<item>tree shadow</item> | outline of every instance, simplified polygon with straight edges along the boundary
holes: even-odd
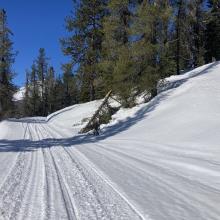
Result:
[[[91,143],[98,142],[114,136],[129,129],[131,127],[148,116],[151,112],[155,110],[159,104],[165,100],[172,94],[173,90],[170,88],[165,92],[163,92],[158,95],[148,103],[139,109],[133,116],[134,117],[129,117],[124,120],[122,120],[115,124],[105,127],[101,132],[99,136],[94,136],[90,134],[82,134],[69,138],[47,138],[36,141],[30,140],[0,140],[0,152],[14,152],[29,151],[33,151],[39,148],[47,148],[59,146],[67,147],[86,144]],[[39,125],[46,122],[42,120],[39,121],[35,119],[24,119],[22,120],[9,120],[12,121],[16,121],[28,123],[38,123]],[[215,62],[204,70],[195,75],[191,79],[199,75],[206,74],[219,63]],[[187,79],[181,80],[172,88],[176,88],[182,85],[190,79],[190,78]],[[55,134],[56,132],[59,136],[59,132],[54,130]],[[47,130],[44,131],[47,132]]]
[[[167,98],[168,94],[160,94],[160,95],[151,100],[146,106],[137,111],[133,117],[129,117],[113,125],[107,127],[102,130],[99,136],[95,136],[90,134],[82,134],[69,138],[47,138],[40,140],[36,141],[30,140],[0,140],[0,152],[14,152],[29,151],[33,151],[39,148],[46,148],[58,146],[69,147],[69,146],[80,145],[91,143],[103,140],[107,138],[115,135],[130,128],[132,126],[140,121],[144,118],[148,116],[148,113],[152,112],[160,103],[162,101]],[[19,122],[32,123],[38,123],[40,127],[42,123],[35,120],[31,121],[26,119],[22,121],[18,120]],[[51,136],[49,130],[48,132],[45,126],[45,131],[42,130],[42,133],[46,132],[45,135]],[[54,130],[53,132],[59,133]],[[13,121],[15,120],[10,120]]]
[[[42,117],[38,117],[34,118],[23,118],[19,119],[15,118],[11,118],[7,119],[7,121],[14,122],[28,123],[41,124],[45,124],[47,123],[46,118]]]
[[[69,138],[47,138],[36,141],[30,140],[0,140],[0,152],[13,152],[30,151],[34,151],[39,148],[47,148],[59,146],[68,147],[76,145],[82,145],[86,144],[100,141],[108,138],[127,130],[131,127],[136,124],[144,118],[146,118],[150,112],[151,112],[164,100],[168,97],[171,91],[169,92],[160,94],[139,110],[135,113],[133,117],[129,117],[124,120],[122,120],[113,125],[108,126],[101,131],[99,136],[95,136],[90,134],[82,134]],[[26,120],[22,122],[31,123],[37,123],[36,120],[32,121]],[[50,132],[45,127],[45,131],[41,131],[42,133],[46,132],[49,137]],[[41,126],[42,122],[38,122],[39,126]],[[52,131],[59,135],[58,131]]]

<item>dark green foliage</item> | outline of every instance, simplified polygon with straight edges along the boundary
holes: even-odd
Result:
[[[38,78],[37,69],[35,63],[34,63],[31,68],[31,71],[26,73],[26,86],[24,101],[23,106],[24,115],[27,116],[37,116],[42,114],[41,109],[41,101],[40,84]]]
[[[66,19],[66,26],[67,30],[71,33],[70,37],[61,40],[62,47],[64,54],[71,57],[71,62],[78,71],[77,72],[79,83],[80,101],[85,101],[97,99],[99,95],[96,94],[99,86],[99,80],[100,75],[97,67],[100,60],[101,52],[101,48],[103,35],[102,26],[102,20],[105,15],[105,0],[81,0],[76,8],[76,12],[74,13]]]
[[[38,77],[38,81],[40,96],[41,105],[40,106],[41,110],[40,108],[41,115],[45,116],[46,115],[48,114],[48,92],[46,83],[47,81],[46,76],[47,78],[48,70],[48,59],[46,56],[44,47],[39,49],[39,54],[36,61],[36,69]]]
[[[63,65],[63,77],[64,95],[64,101],[65,106],[69,106],[77,103],[78,101],[78,96],[77,98],[78,92],[76,83],[76,78],[73,73],[72,69],[72,65],[70,64],[67,64]]]
[[[30,71],[31,72],[27,71],[26,76],[26,90],[25,94],[23,107],[24,111],[24,114],[30,116],[46,116],[51,109],[50,109],[52,104],[50,103],[49,105],[48,101],[52,102],[51,98],[51,96],[49,101],[48,98],[49,100],[49,95],[51,95],[53,87],[53,81],[54,73],[52,69],[48,69],[48,64],[47,62],[48,58],[46,58],[45,51],[42,47],[39,51],[39,55],[36,61],[34,61]]]
[[[134,24],[134,33],[139,36],[139,40],[137,40],[133,43],[133,47],[134,55],[136,62],[136,71],[137,86],[139,91],[141,92],[145,91],[153,96],[157,95],[157,84],[159,80],[165,77],[174,73],[174,62],[171,51],[171,46],[170,41],[172,40],[171,35],[169,28],[168,28],[171,22],[171,14],[172,10],[169,1],[158,1],[154,4],[150,3],[147,1],[143,1],[138,8],[137,13],[137,17]]]
[[[35,115],[41,115],[42,111],[41,106],[42,103],[41,98],[42,93],[40,93],[41,88],[40,87],[40,81],[38,79],[38,74],[37,69],[35,64],[32,65],[32,66],[30,78],[29,91],[30,92],[29,97],[30,106],[29,110]]]
[[[122,102],[124,106],[130,106],[133,101],[132,92],[135,87],[134,80],[134,64],[132,54],[132,49],[129,40],[130,35],[131,17],[132,13],[130,8],[131,2],[127,0],[121,1],[111,0],[108,4],[108,9],[109,15],[105,18],[104,25],[104,37],[102,55],[102,61],[100,64],[100,68],[102,72],[102,75],[104,82],[105,91],[112,89]]]
[[[155,1],[155,3],[147,1],[139,1],[139,4],[135,1],[121,1],[111,0],[108,5],[110,15],[105,19],[104,28],[105,37],[103,44],[103,57],[101,67],[106,86],[109,90],[111,87],[119,98],[124,107],[130,107],[135,106],[135,97],[144,91],[150,92],[152,96],[156,96],[156,89],[158,80],[174,72],[174,62],[170,51],[171,47],[169,43],[170,39],[170,35],[169,27],[171,16],[171,7],[168,1]]]
[[[176,61],[176,74],[178,75],[180,74],[180,70],[187,66],[187,62],[191,59],[189,59],[188,48],[188,43],[187,41],[188,37],[187,26],[188,28],[187,19],[187,8],[186,1],[182,0],[176,0],[178,1],[173,1],[173,5],[175,16],[174,25],[175,23],[175,38],[174,38],[176,43],[175,47],[176,47],[175,55]]]
[[[56,81],[53,94],[54,104],[55,102],[54,106],[54,110],[53,111],[59,110],[67,106],[65,106],[64,93],[64,88],[62,80],[63,79],[59,76],[56,80]]]
[[[205,51],[204,46],[204,38],[205,28],[204,24],[205,16],[204,6],[205,2],[204,0],[195,0],[189,1],[181,0],[173,1],[173,5],[175,30],[175,44],[176,50],[175,54],[176,60],[176,73],[180,75],[180,71],[189,68],[194,68],[200,65],[204,64],[204,55]]]
[[[46,115],[67,106],[102,98],[111,89],[114,95],[124,107],[133,107],[136,103],[136,99],[140,94],[144,94],[148,100],[157,95],[158,82],[162,82],[165,77],[174,74],[181,74],[181,72],[204,64],[204,61],[209,62],[215,59],[220,60],[220,5],[219,0],[208,0],[209,10],[205,6],[206,0],[102,0],[80,0],[73,2],[73,10],[71,15],[66,18],[66,28],[69,33],[68,37],[61,39],[62,50],[65,56],[70,57],[70,61],[62,66],[62,75],[56,77],[54,69],[50,66],[44,48],[39,49],[39,54],[31,69],[27,74],[25,98],[23,104],[23,115]],[[11,33],[6,24],[6,14],[2,10],[0,24],[0,106],[5,114],[10,115],[10,111],[15,115],[12,98],[14,90],[12,82],[13,74],[11,67],[14,60],[10,38]],[[104,119],[109,117],[104,114]]]
[[[44,49],[40,49],[39,52],[39,56],[37,60],[38,61],[34,61],[31,67],[31,71],[27,71],[26,73],[26,77],[25,94],[23,105],[23,114],[26,116],[42,116],[46,115],[47,107],[47,93],[48,89],[46,87],[47,65],[45,57],[45,53]]]
[[[49,114],[55,111],[56,109],[56,94],[57,96],[56,92],[55,87],[56,89],[56,83],[55,72],[53,67],[50,67],[47,74],[46,81],[46,89],[47,93],[46,91],[47,97],[47,110],[48,114]]]
[[[78,89],[76,79],[72,71],[72,66],[69,64],[63,65],[63,73],[62,77],[56,78],[54,68],[49,66],[44,49],[40,49],[38,58],[33,64],[31,68],[31,72],[27,71],[26,78],[26,88],[22,111],[22,116],[46,116],[51,113],[55,111],[74,104],[78,103]]]
[[[217,59],[215,60],[220,60],[220,2],[217,0],[210,0],[209,3],[210,10],[209,11],[207,14],[207,20],[206,39],[206,62],[212,62],[213,58]]]
[[[14,76],[14,74],[12,70],[12,65],[14,62],[13,44],[11,40],[10,39],[10,35],[11,37],[12,33],[8,27],[7,24],[7,18],[6,13],[4,10],[0,10],[0,119],[2,118],[6,118],[12,116],[14,112],[13,95],[15,91],[15,87],[12,82],[12,80]]]
[[[189,41],[190,49],[191,53],[192,67],[196,67],[200,66],[204,64],[204,55],[205,51],[204,46],[205,48],[204,40],[205,28],[204,24],[205,18],[204,5],[205,1],[203,0],[192,0],[194,1],[190,1],[189,6],[189,28],[190,26],[189,31],[190,36]]]
[[[112,119],[112,115],[113,115],[120,109],[116,107],[112,107],[109,105],[107,105],[106,108],[104,108],[100,115],[99,119],[99,123],[102,124],[108,124],[111,119]]]
[[[30,86],[29,88],[30,82],[30,74],[27,70],[26,72],[26,75],[25,90],[24,98],[22,104],[21,116],[29,116],[31,112],[29,111],[30,107],[30,100],[29,102],[30,94]]]
[[[87,131],[85,132],[92,131],[93,131],[95,135],[99,135],[100,125],[107,124],[109,123],[112,118],[112,114],[113,115],[120,109],[118,108],[109,106],[111,105],[106,105],[108,106],[105,106],[99,114],[97,118],[95,118],[93,122],[87,127]],[[85,119],[81,122],[83,122],[87,121],[87,119]]]

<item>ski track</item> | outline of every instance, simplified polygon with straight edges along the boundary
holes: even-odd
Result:
[[[43,160],[42,156],[40,152],[40,148],[32,146],[30,146],[32,149],[30,153],[31,153],[32,158],[31,162],[31,166],[29,178],[26,184],[26,190],[24,194],[24,198],[22,204],[21,211],[20,215],[18,219],[22,220],[25,219],[31,219],[35,220],[42,219],[42,214],[44,209],[43,204],[41,200],[43,198],[44,192],[44,174],[43,169],[41,165],[43,164]],[[32,144],[36,139],[36,138],[33,131],[33,127],[31,123],[29,126],[31,137]]]
[[[154,220],[220,220],[220,214],[219,205],[220,201],[219,144],[219,112],[220,100],[219,77],[220,63],[216,62],[196,69],[184,75],[170,77],[159,95],[146,104],[142,104],[132,109],[120,109],[115,115],[112,122],[104,130],[108,132],[99,138],[92,137],[90,141],[83,142],[88,136],[78,136],[74,140],[73,136],[83,124],[81,122],[84,118],[89,118],[101,102],[101,100],[83,104],[79,104],[56,112],[46,118],[41,117],[8,120],[0,123],[1,137],[0,149],[2,161],[0,189],[0,220]]]
[[[91,165],[84,160],[81,155],[72,153],[70,149],[60,146],[53,147],[46,139],[54,138],[55,131],[47,126],[36,122],[34,123],[21,123],[24,131],[23,141],[29,141],[25,149],[19,149],[19,145],[17,150],[18,152],[14,164],[0,189],[0,213],[4,220],[46,220],[50,219],[91,220],[99,219],[108,220],[146,219],[134,208],[134,206],[118,192],[102,177],[93,169]]]
[[[82,158],[78,155],[74,154],[67,148],[60,146],[58,147],[53,147],[52,153],[56,159],[58,166],[59,171],[63,177],[65,185],[73,199],[73,204],[75,204],[76,213],[78,219],[133,219],[145,219],[130,203],[111,186],[96,172],[92,168],[89,163],[82,164]],[[47,138],[54,138],[54,129],[53,131],[47,127],[46,129],[43,125],[39,125],[45,130],[41,133],[47,133]]]
[[[29,179],[29,175],[31,174],[31,168],[33,156],[31,152],[20,151],[17,156],[15,164],[6,178],[0,189],[0,208],[1,214],[5,220],[13,219],[17,219],[21,209],[26,189],[26,183],[27,183]],[[27,123],[26,128],[24,134],[23,139],[26,140],[31,137],[30,130],[29,131],[29,126]],[[28,132],[28,137],[27,135]]]
[[[47,183],[47,195],[44,196],[47,198],[46,204],[47,202],[46,219],[76,219],[76,218],[72,204],[70,200],[69,195],[64,185],[58,169],[55,160],[51,151],[51,146],[43,145],[42,148],[44,159],[46,173]],[[38,135],[39,140],[43,140],[44,136],[38,126],[36,132]]]

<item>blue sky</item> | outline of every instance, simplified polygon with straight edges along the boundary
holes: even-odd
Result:
[[[14,80],[15,84],[20,86],[24,84],[25,80],[25,70],[29,68],[33,62],[33,60],[37,57],[39,48],[44,46],[47,55],[50,59],[50,63],[55,69],[57,74],[61,73],[60,72],[61,63],[65,63],[69,58],[63,56],[60,45],[59,40],[62,37],[67,36],[67,33],[65,29],[65,24],[64,20],[66,16],[70,15],[70,11],[74,9],[73,8],[72,0],[0,0],[0,8],[4,8],[6,10],[8,17],[8,24],[14,35],[12,39],[14,43],[14,50],[19,52],[18,53],[15,64],[14,63],[13,68],[17,75]]]

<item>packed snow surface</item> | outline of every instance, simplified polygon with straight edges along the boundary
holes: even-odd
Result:
[[[220,88],[220,63],[214,63],[199,68],[180,76],[175,76],[168,78],[160,94],[148,103],[139,105],[131,109],[122,109],[117,112],[108,125],[103,125],[101,135],[96,137],[88,134],[79,136],[78,131],[82,128],[100,104],[101,100],[69,107],[44,118],[28,118],[20,120],[8,120],[0,123],[0,219],[11,219],[32,220],[49,219],[53,220],[68,219],[74,220],[111,219],[115,220],[119,219],[132,220],[138,219],[155,220],[220,220]]]

